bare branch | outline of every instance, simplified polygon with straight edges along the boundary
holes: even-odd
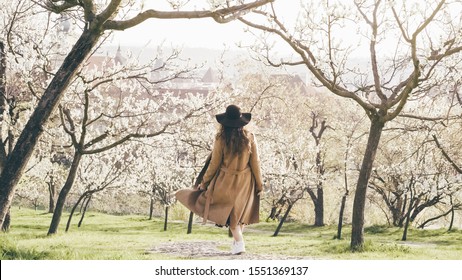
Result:
[[[410,43],[411,41],[410,37],[409,36],[404,28],[403,24],[399,18],[399,16],[396,11],[393,5],[391,8],[395,19],[401,31],[401,33],[403,37],[406,41]]]
[[[260,101],[267,91],[271,89],[271,88],[275,86],[274,84],[269,84],[258,96],[254,103],[251,107],[249,111],[250,112],[252,112],[255,107]]]
[[[163,19],[187,19],[210,18],[214,19],[217,23],[226,23],[236,19],[244,14],[243,13],[259,7],[274,1],[275,0],[258,0],[258,1],[231,7],[224,8],[213,11],[209,10],[201,11],[159,11],[151,9],[140,13],[131,19],[119,21],[108,20],[104,25],[104,29],[109,30],[124,30],[135,26],[150,18]]]
[[[84,145],[84,149],[86,149],[102,141],[107,138],[109,134],[107,133],[109,132],[106,132],[97,137],[91,140],[86,144]]]
[[[372,29],[372,37],[370,43],[370,48],[371,62],[372,72],[374,79],[375,91],[378,97],[383,101],[387,100],[387,98],[383,93],[381,88],[381,84],[378,67],[376,48],[378,31],[377,14],[378,8],[380,4],[381,1],[377,1],[374,8],[373,14],[373,18],[372,22],[369,22],[370,25]]]
[[[399,115],[407,101],[410,93],[417,87],[420,81],[419,78],[421,74],[420,61],[417,55],[417,37],[433,20],[436,15],[441,9],[446,0],[442,0],[427,19],[415,30],[410,40],[412,60],[414,67],[413,71],[406,80],[407,81],[406,85],[399,95],[393,100],[389,99],[387,103],[390,108],[395,105],[398,105],[393,112],[389,112],[385,118],[385,122],[393,119]],[[402,87],[403,83],[398,86]]]
[[[111,149],[128,141],[134,138],[149,138],[157,136],[165,132],[167,128],[171,125],[178,123],[178,122],[174,123],[169,123],[167,124],[159,130],[155,132],[147,134],[139,133],[133,133],[129,134],[114,142],[108,145],[101,148],[90,150],[86,150],[81,154],[95,154],[103,152]]]
[[[82,6],[82,4],[77,0],[67,0],[63,1],[51,0],[46,0],[44,4],[39,4],[39,5],[52,12],[58,14],[78,6]],[[62,4],[58,4],[58,2],[62,2]],[[34,2],[38,4],[35,0]]]
[[[160,129],[154,132],[150,133],[132,133],[128,134],[120,139],[104,147],[92,150],[86,150],[81,153],[83,154],[94,154],[106,151],[124,143],[132,139],[151,138],[157,136],[161,134],[166,133],[166,130],[170,127],[176,125],[185,120],[194,116],[194,111],[192,111],[182,118],[172,122],[170,122],[166,124]]]
[[[104,22],[105,21],[115,16],[116,12],[120,5],[121,1],[122,0],[111,0],[111,1],[103,12],[102,12],[97,16],[98,18],[99,19]]]
[[[375,108],[373,105],[369,104],[363,100],[357,95],[338,85],[329,80],[321,70],[313,64],[313,60],[311,58],[310,52],[306,51],[308,48],[300,43],[301,42],[294,41],[292,36],[284,34],[282,31],[262,25],[251,22],[243,18],[239,18],[240,21],[249,26],[263,31],[275,34],[288,43],[293,50],[298,53],[303,60],[304,63],[320,82],[330,90],[337,95],[355,100],[358,104],[366,110],[366,111],[375,112]]]
[[[442,0],[437,6],[430,16],[430,17],[427,18],[417,30],[413,33],[412,37],[412,41],[415,41],[417,36],[432,22],[434,18],[441,9],[444,4],[445,4],[446,0]]]
[[[432,121],[436,122],[439,121],[455,119],[460,118],[457,116],[451,116],[435,117],[421,116],[409,114],[399,114],[398,117],[400,117],[414,119],[428,121]]]
[[[436,135],[432,135],[433,138],[438,148],[439,148],[443,155],[446,159],[456,171],[460,174],[462,174],[462,168],[458,166],[441,145]]]
[[[460,46],[456,47],[447,49],[444,53],[436,55],[431,55],[429,58],[429,60],[441,60],[441,59],[452,55],[462,51],[462,46]]]
[[[71,140],[74,147],[77,147],[78,145],[77,139],[75,133],[75,125],[68,109],[64,109],[60,104],[59,109],[61,122],[63,126],[64,131],[71,137]],[[66,119],[70,126],[70,128],[66,125],[66,121],[65,121],[64,117],[65,115]]]

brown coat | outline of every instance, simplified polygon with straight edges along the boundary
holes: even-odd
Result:
[[[262,181],[257,144],[254,135],[247,131],[249,137],[251,146],[250,151],[246,150],[238,155],[233,156],[228,152],[224,142],[221,138],[216,139],[214,145],[210,163],[203,177],[203,182],[207,187],[207,191],[188,189],[181,190],[176,193],[177,199],[189,209],[206,220],[212,221],[219,225],[229,225],[233,228],[238,224],[250,224],[259,222],[259,210],[260,198],[256,195],[258,191],[262,191]]]

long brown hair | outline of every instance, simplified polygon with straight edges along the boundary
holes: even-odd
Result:
[[[242,152],[246,149],[250,150],[250,141],[248,137],[248,132],[242,127],[230,127],[221,125],[217,137],[223,139],[225,143],[227,149],[233,156]]]

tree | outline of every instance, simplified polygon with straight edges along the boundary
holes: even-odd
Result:
[[[78,224],[79,228],[81,225],[90,202],[93,197],[100,193],[110,189],[127,188],[127,177],[133,167],[134,157],[130,155],[129,151],[125,147],[122,149],[114,149],[104,154],[93,155],[89,157],[84,167],[79,170],[79,179],[81,185],[83,185],[83,191],[72,208],[67,222],[65,231],[68,232],[72,218],[78,206],[81,205],[84,211],[80,211],[81,218]]]
[[[295,177],[291,177],[284,174],[268,174],[267,177],[269,177],[266,182],[265,187],[269,189],[274,194],[274,190],[278,190],[279,196],[276,207],[280,207],[279,212],[280,212],[285,208],[284,215],[279,219],[279,223],[273,235],[277,237],[284,223],[287,219],[290,212],[297,201],[304,198],[304,195],[307,189],[305,185],[304,178],[299,176]]]
[[[4,81],[6,85],[5,97],[7,101],[7,116],[1,124],[2,132],[8,131],[7,135],[2,133],[1,150],[5,149],[7,154],[11,154],[16,141],[26,121],[52,74],[52,70],[56,57],[62,56],[62,51],[66,49],[68,40],[63,40],[64,32],[60,27],[63,22],[46,16],[43,9],[39,8],[35,1],[15,0],[2,2],[0,30],[0,36],[5,42],[5,58],[8,72]],[[45,154],[41,147],[37,147],[34,155],[42,159]],[[53,195],[50,195],[50,212],[54,208]],[[51,192],[57,184],[53,183],[49,185]],[[47,178],[51,182],[55,182],[54,175]],[[72,36],[71,32],[66,31],[68,36]],[[47,150],[50,146],[43,145]],[[43,142],[54,138],[50,137]],[[48,128],[44,128],[48,134]],[[30,166],[25,169],[30,170]],[[42,26],[46,28],[37,28]]]
[[[5,116],[4,115],[6,111],[7,106],[6,89],[6,61],[5,46],[3,41],[0,41],[0,172],[2,172],[6,163],[7,157],[7,151],[5,147],[2,133],[3,129],[4,120]],[[6,223],[2,225],[2,231],[8,231],[10,224],[10,219],[9,208],[8,211],[5,215],[6,217]],[[8,138],[11,137],[9,133]]]
[[[451,197],[455,195],[459,184],[457,178],[435,148],[432,141],[428,139],[430,134],[436,131],[435,125],[429,127],[428,122],[412,119],[404,119],[400,123],[396,122],[394,126],[390,126],[389,130],[381,147],[381,153],[376,162],[376,167],[373,171],[369,187],[379,195],[381,201],[387,215],[391,216],[391,224],[404,228],[403,240],[407,239],[407,232],[410,225],[426,212],[431,213],[451,201]]]
[[[321,140],[324,133],[327,128],[331,128],[326,124],[327,120],[320,117],[318,113],[312,111],[311,116],[312,123],[309,130],[315,142],[316,152],[316,157],[315,159],[317,179],[316,186],[316,194],[311,188],[307,188],[307,192],[308,192],[313,202],[315,210],[315,219],[314,226],[324,226],[324,190],[323,186],[326,169],[324,161],[324,154],[321,147]]]
[[[137,173],[141,179],[139,189],[140,194],[148,196],[150,200],[150,219],[152,218],[152,214],[155,202],[158,202],[164,208],[164,231],[166,231],[168,226],[168,218],[170,206],[175,203],[174,193],[178,190],[184,188],[191,187],[191,179],[193,171],[190,165],[181,165],[182,159],[185,155],[179,152],[180,151],[176,146],[174,137],[163,137],[157,144],[155,148],[151,148],[148,153],[138,158],[138,161],[145,162]]]
[[[66,103],[59,107],[62,126],[69,136],[74,153],[68,176],[59,194],[56,207],[48,234],[56,234],[65,202],[73,185],[83,156],[102,153],[133,140],[155,137],[167,132],[170,128],[201,112],[205,106],[190,107],[180,98],[170,93],[159,93],[155,87],[162,83],[177,77],[181,77],[183,73],[187,73],[188,69],[177,70],[165,77],[161,76],[158,80],[151,80],[148,74],[162,69],[162,67],[153,70],[147,65],[138,66],[134,71],[129,66],[121,65],[113,65],[109,71],[95,71],[98,73],[79,73],[78,77],[81,83],[75,82],[72,87],[73,91],[72,97],[79,96],[76,100],[66,96]],[[83,89],[83,93],[79,95],[79,89]]]
[[[6,85],[6,60],[5,47],[3,41],[0,41],[0,127],[3,132],[3,128],[4,120],[5,116],[4,115],[7,110]],[[5,149],[3,137],[0,132],[0,172],[2,171],[5,165],[7,157],[7,150]]]
[[[451,231],[453,227],[455,215],[455,211],[457,210],[461,210],[462,208],[462,204],[459,200],[459,202],[455,202],[453,196],[454,198],[454,196],[450,194],[449,196],[450,202],[450,206],[449,210],[438,215],[428,219],[421,223],[418,227],[419,228],[423,229],[428,224],[441,218],[445,217],[450,214],[451,214],[450,225],[449,223],[448,231]]]
[[[350,194],[349,179],[349,174],[351,173],[351,169],[352,155],[353,144],[359,140],[363,135],[355,136],[355,134],[359,129],[362,120],[355,119],[354,116],[350,116],[350,118],[346,119],[352,126],[347,133],[347,140],[344,155],[344,160],[342,168],[343,170],[343,185],[344,193],[343,193],[339,211],[339,217],[337,227],[337,235],[334,237],[337,239],[342,239],[342,232],[344,216],[346,205],[347,198]]]
[[[414,0],[409,7],[409,2],[360,0],[351,3],[337,1],[307,2],[301,14],[300,21],[291,25],[278,16],[277,2],[271,5],[272,9],[254,12],[263,19],[250,21],[240,17],[241,22],[268,35],[275,35],[294,51],[298,59],[288,60],[271,55],[271,44],[267,43],[268,36],[261,36],[263,44],[263,53],[268,64],[277,67],[285,65],[304,65],[319,83],[334,94],[358,102],[370,120],[368,140],[356,186],[353,209],[351,242],[350,246],[353,251],[362,250],[364,242],[364,216],[368,185],[384,126],[400,114],[411,96],[428,93],[428,85],[433,83],[435,74],[444,76],[444,67],[437,68],[445,62],[449,66],[452,62],[447,58],[456,56],[462,49],[460,19],[455,19],[451,11],[460,9],[461,3],[442,0],[422,3]],[[368,52],[368,57],[360,57],[361,60],[366,60],[368,64],[361,65],[356,57],[361,52]],[[438,39],[427,35],[438,33]],[[347,40],[340,35],[345,33],[349,36]]]
[[[270,174],[272,183],[267,185],[267,192],[265,198],[270,207],[267,219],[281,219],[289,203],[287,196],[289,188],[296,189],[304,185],[311,201],[307,202],[314,205],[308,211],[313,211],[314,225],[319,226],[324,224],[325,201],[324,203],[325,189],[335,184],[328,180],[339,169],[340,163],[336,153],[344,143],[343,135],[334,138],[334,131],[330,125],[335,125],[339,135],[349,123],[342,121],[348,114],[344,112],[339,114],[328,109],[339,101],[327,98],[304,84],[298,75],[288,73],[283,70],[269,72],[268,68],[260,70],[263,74],[252,72],[243,75],[238,90],[242,92],[236,99],[239,104],[243,104],[244,108],[250,108],[254,115],[252,120],[256,127],[255,131],[260,138],[259,142],[262,152],[262,166],[265,174]],[[277,174],[281,175],[281,180],[277,184],[274,178]],[[247,66],[240,74],[244,73],[252,68]],[[295,180],[286,179],[282,181],[283,176],[289,176]]]
[[[462,190],[461,184],[462,180],[462,169],[455,159],[454,155],[450,155],[447,150],[440,141],[437,135],[433,134],[432,137],[437,147],[440,151],[443,157],[448,163],[450,166],[458,175],[456,179],[458,184],[455,184],[456,186],[449,195],[450,201],[450,208],[447,212],[432,218],[422,223],[419,227],[423,228],[426,224],[434,220],[436,220],[449,214],[451,214],[451,220],[449,230],[451,230],[453,226],[455,213],[456,210],[460,210],[462,207],[462,203],[456,194]],[[458,101],[462,107],[462,103],[459,98]],[[459,131],[459,128],[456,129]]]
[[[65,177],[66,169],[70,167],[71,163],[68,157],[64,153],[60,152],[55,152],[51,157],[51,162],[52,166],[47,172],[46,183],[48,186],[49,198],[49,202],[48,213],[54,213],[56,206],[57,201],[59,192],[59,186],[62,184],[61,179]]]
[[[159,11],[153,9],[142,11],[130,19],[122,19],[125,11],[121,0],[113,0],[102,3],[90,0],[79,1],[71,0],[61,1],[45,0],[42,5],[48,10],[57,14],[72,13],[82,20],[84,24],[82,32],[79,38],[64,60],[61,66],[54,75],[40,99],[17,141],[15,146],[0,177],[0,224],[3,225],[4,219],[11,203],[17,183],[32,153],[43,130],[44,125],[56,107],[64,92],[71,82],[84,60],[91,52],[105,32],[113,30],[122,30],[133,27],[150,18],[164,19],[197,18],[211,18],[220,23],[226,23],[248,11],[266,4],[273,0],[263,0],[246,3],[239,1],[235,5],[229,1],[218,3],[218,7],[206,10],[186,11],[179,10],[182,6],[174,5],[177,9],[173,11]],[[143,3],[133,4],[141,9]]]

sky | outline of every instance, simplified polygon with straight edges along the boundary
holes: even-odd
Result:
[[[162,20],[150,19],[135,27],[115,34],[110,43],[124,45],[140,45],[142,46],[147,44],[158,45],[162,43],[169,45],[188,47],[195,47],[217,49],[231,48],[232,49],[238,49],[237,43],[246,43],[250,44],[254,39],[252,35],[244,31],[245,27],[242,23],[235,21],[224,24],[218,24],[213,20],[208,18],[206,19],[196,19]],[[281,16],[296,17],[299,10],[299,0],[280,0],[273,3],[281,12]],[[163,7],[155,7],[159,9],[168,10]]]

